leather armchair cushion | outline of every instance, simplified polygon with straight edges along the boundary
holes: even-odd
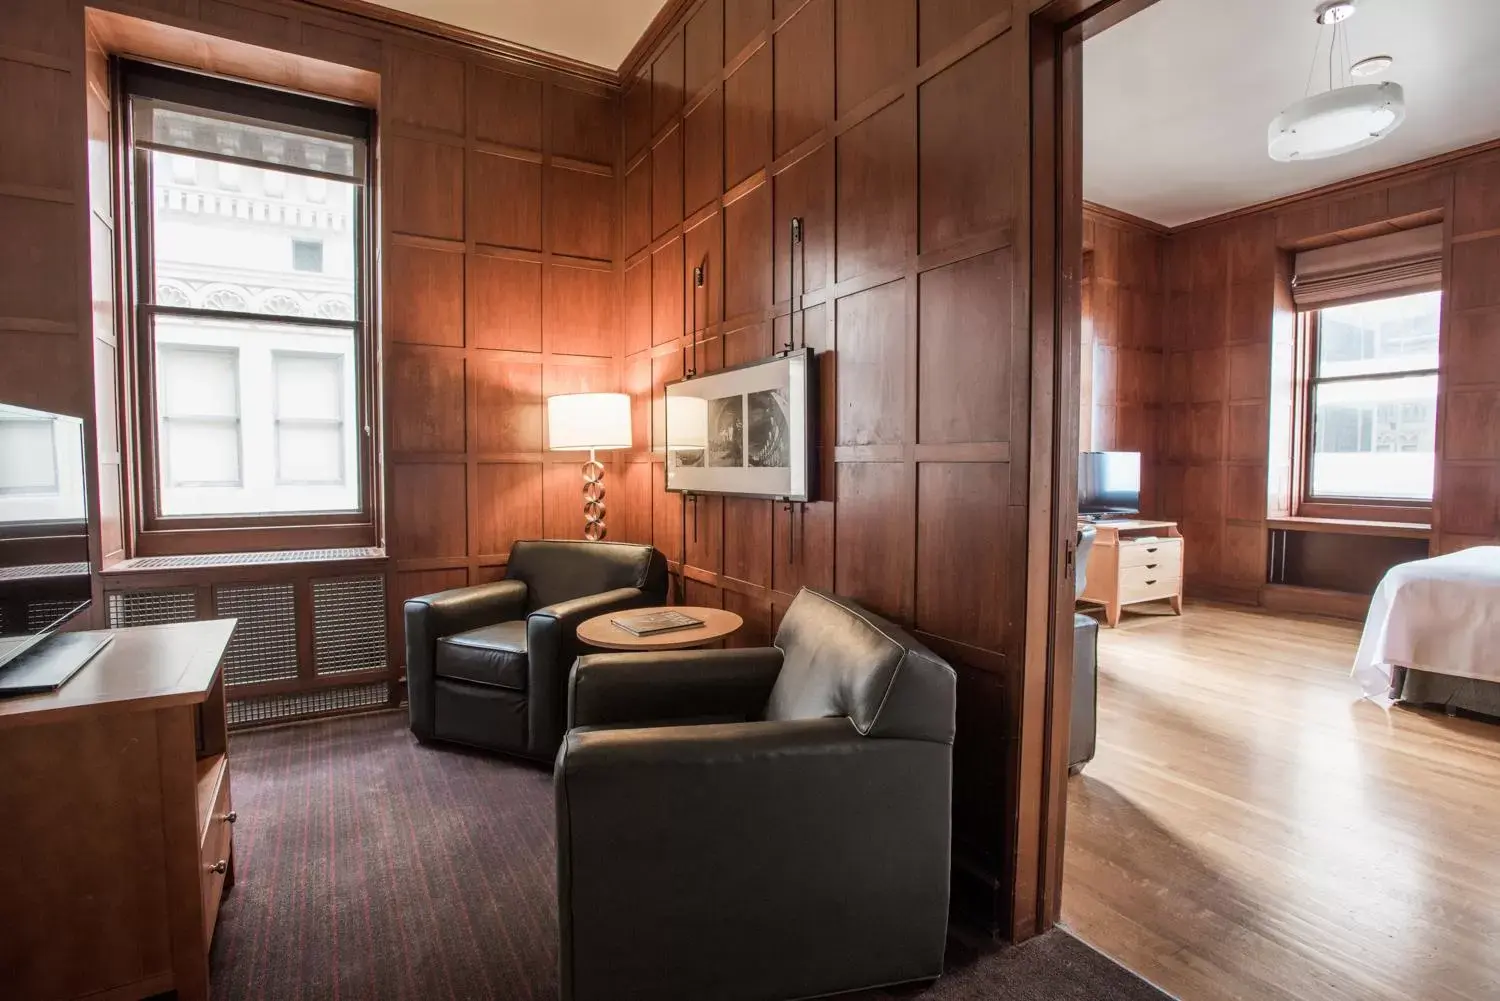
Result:
[[[956,676],[955,671],[896,625],[847,601],[804,587],[786,612],[774,643],[782,651],[784,663],[767,704],[765,720],[775,721],[847,716],[862,736],[916,739],[952,743],[954,731]]]
[[[624,543],[536,540],[514,542],[507,566],[507,578],[524,581],[528,589],[527,612],[533,612],[578,598],[623,588],[636,588],[664,599],[666,591],[666,568],[664,559],[653,547]]]
[[[435,673],[438,677],[506,688],[517,691],[526,691],[528,659],[527,626],[525,620],[513,620],[470,630],[440,639],[437,644]]]

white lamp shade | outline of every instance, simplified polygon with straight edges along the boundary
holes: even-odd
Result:
[[[1271,158],[1283,162],[1318,159],[1339,155],[1373,144],[1396,129],[1405,118],[1404,92],[1398,83],[1387,82],[1342,87],[1307,97],[1293,104],[1274,120],[1268,128],[1268,152]]]
[[[700,397],[670,394],[666,395],[666,444],[673,449],[701,449],[707,447],[707,400]]]
[[[628,449],[632,446],[630,400],[629,395],[614,393],[582,393],[547,397],[547,421],[550,450],[573,451]]]

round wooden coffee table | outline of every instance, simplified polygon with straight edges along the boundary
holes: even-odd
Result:
[[[577,635],[580,641],[596,648],[624,651],[650,651],[687,649],[702,646],[729,636],[742,626],[744,620],[738,614],[718,608],[690,606],[673,606],[669,608],[640,608],[604,614],[587,620],[579,625]],[[669,610],[676,611],[703,620],[704,625],[644,636],[636,636],[612,623],[611,619],[625,615]]]

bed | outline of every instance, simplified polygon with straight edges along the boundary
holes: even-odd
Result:
[[[1484,546],[1398,565],[1387,572],[1373,596],[1352,673],[1367,696],[1500,716],[1500,546]]]

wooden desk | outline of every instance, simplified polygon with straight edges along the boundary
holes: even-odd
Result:
[[[579,625],[577,632],[578,638],[588,645],[603,649],[626,651],[680,650],[703,646],[731,635],[743,625],[743,619],[738,614],[718,608],[690,606],[675,606],[670,609],[704,620],[702,626],[643,636],[637,636],[612,624],[610,620],[624,614],[669,610],[664,608],[633,609],[626,613],[609,613],[589,619]]]
[[[1182,609],[1183,540],[1176,523],[1144,520],[1118,520],[1092,523],[1096,529],[1095,540],[1084,570],[1086,581],[1081,600],[1104,604],[1107,624],[1111,627],[1118,625],[1122,608],[1127,605],[1165,599],[1170,601],[1173,611],[1180,616]]]
[[[57,692],[0,700],[0,929],[0,993],[9,999],[139,999],[175,989],[181,1001],[204,1001],[209,997],[208,952],[221,895],[233,883],[230,790],[221,663],[236,621],[229,619],[115,630],[115,639]]]

